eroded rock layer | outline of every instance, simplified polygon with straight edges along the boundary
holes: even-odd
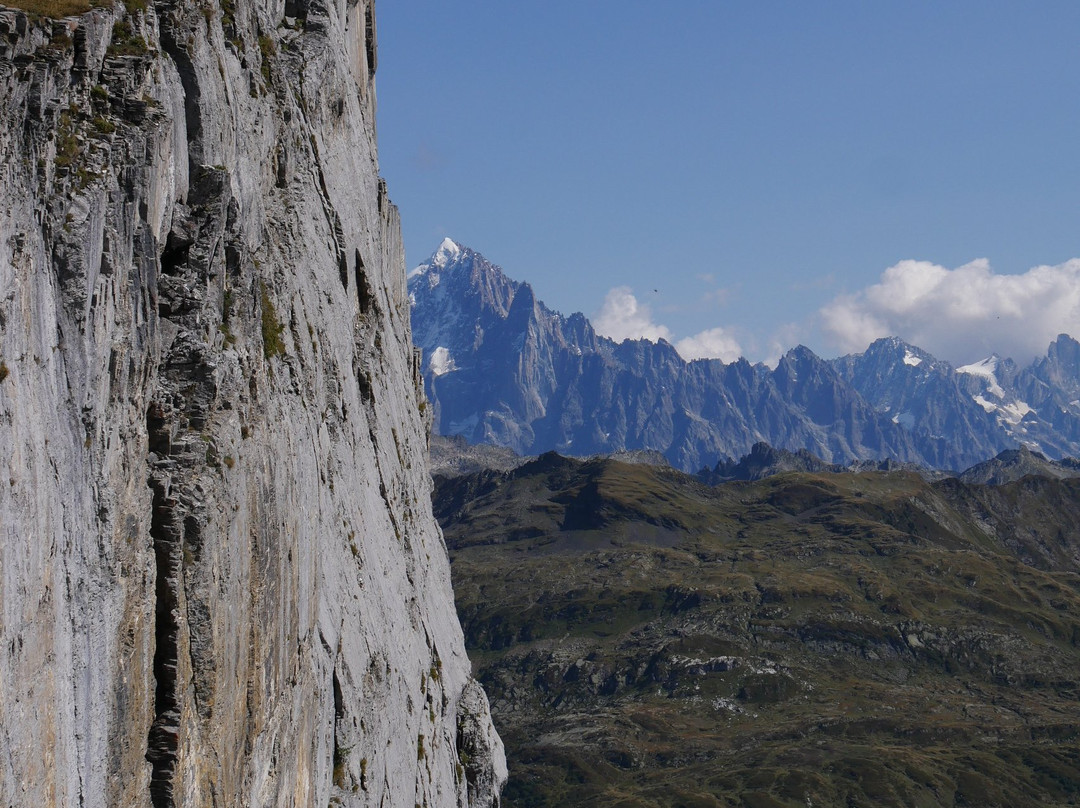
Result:
[[[0,8],[0,463],[0,776],[0,804],[160,806],[494,804],[506,770],[482,692],[471,680],[453,605],[445,549],[429,505],[423,395],[412,350],[398,218],[378,174],[374,124],[375,23],[371,1],[127,3],[55,22]]]

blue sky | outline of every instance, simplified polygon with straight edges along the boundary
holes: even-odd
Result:
[[[826,356],[861,349],[875,336],[893,332],[959,364],[995,350],[1022,360],[1041,350],[1057,331],[1080,332],[1080,237],[1080,71],[1076,66],[1080,3],[958,2],[650,2],[598,0],[498,3],[397,0],[377,4],[379,51],[377,82],[381,170],[402,213],[408,264],[422,262],[446,235],[481,252],[560,312],[582,311],[614,336],[665,336],[687,354],[768,359],[801,341]]]

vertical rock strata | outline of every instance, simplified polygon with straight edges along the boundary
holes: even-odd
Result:
[[[0,805],[145,806],[494,805],[506,769],[481,688],[471,680],[453,604],[445,549],[429,507],[423,395],[411,347],[399,222],[378,175],[374,128],[375,27],[371,0],[128,2],[55,22],[0,8],[0,464]]]

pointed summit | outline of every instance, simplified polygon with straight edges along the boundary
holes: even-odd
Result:
[[[890,336],[877,339],[868,347],[864,354],[865,360],[882,363],[902,364],[909,367],[921,367],[926,370],[936,363],[936,359],[925,351],[897,336]]]
[[[443,268],[457,258],[462,253],[462,247],[450,238],[446,236],[440,244],[438,248],[427,263]]]
[[[1075,379],[1080,379],[1080,343],[1066,334],[1060,334],[1049,346],[1046,362],[1055,366],[1062,371],[1069,372]]]
[[[447,237],[440,244],[427,261],[419,265],[408,274],[409,290],[415,302],[417,290],[423,285],[429,289],[441,289],[439,295],[454,297],[477,295],[505,314],[520,284],[508,278],[499,267],[488,261],[483,255]]]
[[[475,340],[478,319],[484,310],[490,309],[505,318],[520,284],[506,277],[500,268],[492,264],[479,253],[448,237],[443,240],[429,258],[408,274],[408,287],[411,304],[414,342],[429,355],[439,346],[448,349],[452,357],[460,357]]]
[[[445,237],[437,248],[426,261],[416,267],[407,274],[409,278],[424,274],[432,269],[444,269],[458,260],[468,249],[459,244],[449,237]]]

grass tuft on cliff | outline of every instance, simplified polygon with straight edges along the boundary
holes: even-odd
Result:
[[[104,7],[112,4],[103,0],[5,0],[4,7],[20,9],[35,17],[55,19],[82,14],[94,8]]]
[[[261,328],[265,358],[270,359],[285,353],[285,346],[280,334],[284,331],[284,325],[279,321],[275,306],[265,283],[260,283],[261,295]]]
[[[129,21],[121,20],[114,23],[112,40],[107,51],[109,56],[140,56],[146,54],[149,49],[145,39],[133,29]]]

